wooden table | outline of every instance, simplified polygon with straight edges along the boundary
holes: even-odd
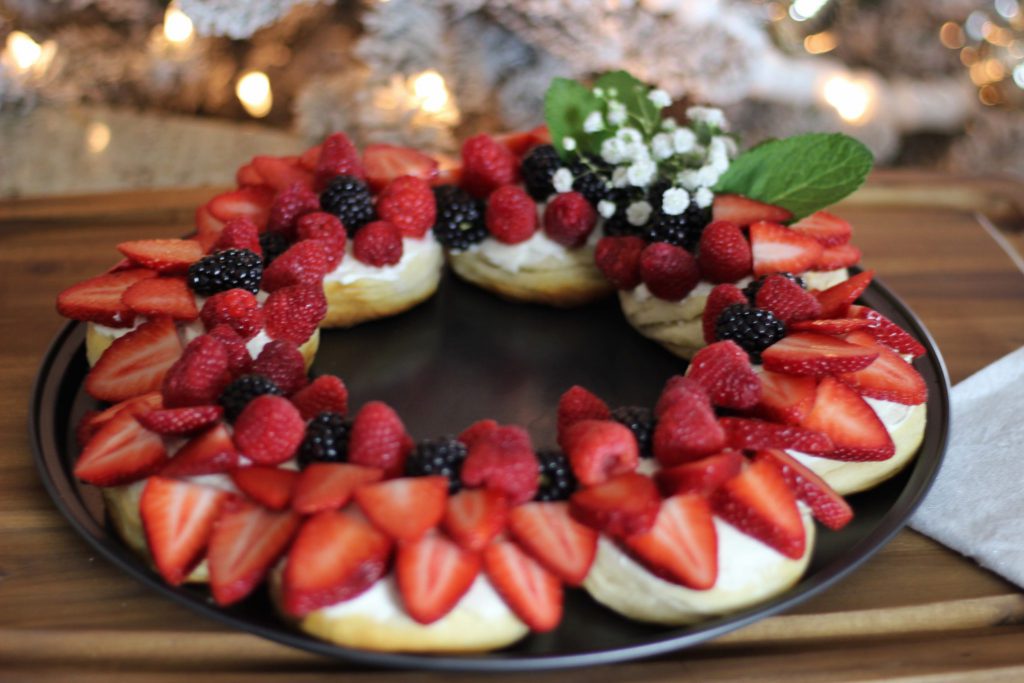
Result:
[[[28,396],[40,357],[61,323],[52,306],[58,290],[111,264],[114,244],[125,239],[179,235],[191,222],[192,209],[212,193],[201,189],[21,201],[0,205],[0,314],[2,323],[0,421],[0,681],[161,681],[201,675],[205,680],[302,681],[345,675],[345,680],[400,681],[443,681],[450,675],[361,670],[229,630],[156,596],[91,552],[56,511],[35,475],[26,436]],[[531,674],[531,681],[699,680],[704,681],[777,680],[800,681],[950,680],[967,681],[1024,680],[1024,593],[960,556],[911,531],[904,531],[870,562],[838,586],[787,614],[769,619],[701,647],[657,659],[585,671]],[[1020,221],[1024,187],[1005,181],[961,182],[919,175],[882,173],[840,210],[853,221],[866,259],[928,324],[946,358],[954,383],[1024,343],[1024,276],[975,215],[974,207],[994,210],[1000,219]]]

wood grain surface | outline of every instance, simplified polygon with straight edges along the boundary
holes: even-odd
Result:
[[[30,387],[47,344],[63,322],[52,309],[55,295],[63,288],[110,265],[117,257],[112,245],[127,239],[171,236],[188,230],[194,210],[213,190],[200,189],[17,201],[0,205],[0,383],[0,677],[0,681],[168,681],[186,678],[219,681],[310,681],[343,676],[350,681],[442,681],[452,675],[362,669],[297,651],[225,628],[157,596],[92,553],[57,512],[35,475],[26,428]],[[1024,593],[973,563],[912,531],[906,531],[847,580],[789,613],[766,620],[695,649],[656,659],[583,671],[530,674],[531,681],[733,681],[756,680],[817,681],[1024,681]],[[1024,275],[979,221],[975,210],[997,206],[997,220],[1019,220],[1024,188],[1002,179],[988,183],[885,173],[837,210],[853,222],[866,265],[878,269],[883,281],[909,303],[934,334],[955,382],[1024,344]]]

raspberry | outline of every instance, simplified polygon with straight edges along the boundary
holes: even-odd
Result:
[[[597,215],[594,209],[584,197],[577,192],[569,192],[556,195],[546,206],[544,214],[544,229],[547,236],[557,243],[570,248],[582,246],[593,230],[596,223]]]
[[[405,428],[399,417],[392,408],[379,401],[371,401],[363,406],[356,415],[350,432],[348,452],[350,463],[380,468],[388,475],[399,475],[404,469],[404,460],[413,447],[413,442],[406,432]]]
[[[721,284],[714,287],[708,297],[702,316],[703,335],[705,343],[709,344],[716,341],[715,330],[719,316],[727,307],[736,304],[745,304],[747,300],[744,292],[734,285],[728,284]]]
[[[286,395],[291,395],[305,386],[308,382],[305,370],[305,361],[296,344],[290,341],[271,341],[265,345],[253,363],[250,372],[269,378]]]
[[[346,386],[340,378],[332,375],[324,375],[317,378],[312,382],[291,396],[292,403],[297,407],[304,418],[308,420],[323,412],[331,412],[345,415],[348,410],[348,392]]]
[[[480,438],[488,434],[498,428],[499,424],[494,419],[486,419],[477,421],[461,432],[457,438],[469,448]]]
[[[299,240],[317,239],[324,242],[324,248],[327,259],[327,272],[334,270],[341,262],[344,256],[347,234],[340,220],[335,216],[322,211],[318,211],[301,216],[297,222],[297,236]]]
[[[249,353],[245,340],[231,327],[227,324],[222,323],[209,330],[209,335],[219,340],[224,347],[228,355],[228,369],[232,378],[236,378],[248,372],[252,364],[252,358]]]
[[[401,259],[403,252],[401,233],[394,225],[386,221],[376,221],[363,226],[356,235],[353,241],[353,254],[360,261],[369,265],[380,267],[397,264]]]
[[[595,263],[612,285],[621,290],[630,290],[641,284],[640,261],[641,252],[645,249],[646,243],[642,238],[635,236],[623,236],[619,237],[603,237],[597,244],[595,251]]]
[[[230,218],[225,224],[212,251],[232,249],[246,249],[262,257],[262,249],[259,242],[259,230],[257,224],[247,217]]]
[[[298,183],[295,183],[276,195],[271,206],[267,227],[267,231],[284,233],[289,239],[295,239],[295,225],[298,218],[307,213],[318,211],[320,207],[319,197],[314,192]]]
[[[262,288],[269,293],[289,286],[301,284],[320,284],[328,269],[327,244],[321,240],[309,239],[295,243],[271,263],[263,273]]]
[[[702,276],[713,283],[729,283],[734,282],[750,274],[752,270],[752,251],[739,227],[729,221],[715,221],[706,227],[700,238],[697,258]]]
[[[615,476],[635,470],[639,460],[637,441],[630,429],[624,425],[608,419],[587,419],[576,422],[568,427],[562,439],[563,447],[577,479],[586,487],[602,483]]]
[[[582,420],[605,420],[610,419],[611,413],[605,402],[595,395],[579,385],[574,385],[560,396],[557,412],[557,430],[558,438],[560,445],[568,428],[573,424]]]
[[[498,240],[507,244],[517,244],[530,238],[537,229],[537,212],[535,203],[522,188],[512,185],[505,185],[493,191],[488,199],[485,216],[485,221],[488,231]]]
[[[266,394],[253,399],[241,412],[234,424],[233,441],[240,452],[256,463],[262,465],[276,465],[290,459],[295,453],[304,438],[305,430],[305,423],[298,411],[288,400],[278,396]]]
[[[245,340],[252,339],[264,326],[264,316],[256,297],[250,291],[236,288],[214,294],[205,301],[201,310],[200,317],[207,331],[221,324],[226,324]]]
[[[659,298],[670,301],[678,301],[688,294],[696,285],[700,278],[700,272],[696,262],[690,253],[681,247],[662,242],[648,244],[641,254],[640,261],[641,278],[653,295]]]
[[[346,134],[338,132],[331,135],[322,143],[320,154],[315,166],[315,188],[322,191],[336,175],[345,175],[362,179],[366,176],[358,151]]]
[[[300,345],[306,342],[315,331],[327,312],[327,302],[322,286],[318,283],[310,285],[295,285],[281,289],[271,293],[264,305],[267,335],[272,339],[292,341]]]
[[[404,237],[420,238],[424,236],[434,223],[436,218],[436,204],[433,192],[430,186],[425,180],[412,176],[402,176],[391,182],[378,198],[377,213],[380,218],[393,224]]]
[[[767,277],[756,294],[755,301],[756,306],[769,311],[784,324],[817,318],[822,314],[822,308],[817,298],[783,275],[774,274]]]
[[[215,404],[221,392],[231,379],[228,368],[228,355],[223,345],[215,338],[209,335],[203,335],[191,341],[186,347],[182,355],[167,372],[163,380],[162,391],[165,408]]]
[[[518,164],[515,155],[505,146],[486,134],[480,134],[469,138],[464,142],[461,150],[462,162],[461,185],[472,194],[479,197],[485,197],[500,186],[513,184],[518,181]]]
[[[512,506],[533,499],[539,484],[539,465],[527,432],[517,426],[504,426],[493,429],[473,440],[462,468],[461,476],[464,484],[471,487],[479,486],[504,493]]]
[[[703,386],[713,404],[725,408],[746,409],[754,407],[761,399],[761,382],[751,366],[747,353],[735,342],[728,340],[713,343],[697,352],[690,363],[687,377]]]
[[[656,418],[660,418],[668,409],[678,402],[695,401],[707,404],[710,400],[704,388],[691,378],[680,375],[672,376],[666,383],[655,407],[654,413]]]

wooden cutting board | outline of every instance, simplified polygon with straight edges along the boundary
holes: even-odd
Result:
[[[54,296],[65,286],[100,271],[116,258],[112,246],[122,240],[176,235],[189,230],[194,209],[215,191],[204,189],[126,193],[80,197],[28,199],[0,204],[0,320],[4,337],[0,352],[0,655],[0,681],[162,681],[202,675],[203,680],[306,681],[344,673],[346,680],[429,681],[450,678],[443,674],[371,671],[324,659],[225,628],[157,596],[94,555],[54,509],[34,472],[26,432],[29,390],[43,352],[62,322],[53,309]],[[841,584],[789,613],[765,620],[698,648],[652,660],[583,671],[531,675],[531,681],[637,681],[844,680],[1024,680],[1024,593],[973,563],[912,531],[904,531],[884,550]],[[888,286],[905,299],[930,328],[946,358],[954,383],[1024,344],[1024,275],[996,240],[984,214],[1021,227],[1024,186],[1010,180],[961,180],[924,174],[887,172],[874,175],[871,183],[838,210],[854,223],[865,264],[877,269]]]

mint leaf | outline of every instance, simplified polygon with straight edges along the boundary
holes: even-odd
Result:
[[[594,151],[592,142],[583,133],[583,122],[587,115],[601,108],[601,102],[590,90],[578,82],[563,78],[554,78],[545,95],[545,117],[552,139],[552,143],[562,158],[566,158],[566,151],[563,147],[564,137],[572,137],[576,139],[578,147],[583,151]]]
[[[628,113],[633,119],[632,123],[643,131],[648,137],[656,132],[661,117],[659,108],[648,98],[650,87],[627,72],[620,70],[603,74],[595,83],[595,87],[599,87],[607,91],[614,88],[617,94],[615,98],[624,104]]]
[[[873,155],[862,143],[844,134],[810,133],[762,143],[742,154],[733,162],[714,188],[714,192],[741,194],[755,200],[783,207],[794,214],[796,220],[831,205],[855,191],[864,181],[873,164]]]

